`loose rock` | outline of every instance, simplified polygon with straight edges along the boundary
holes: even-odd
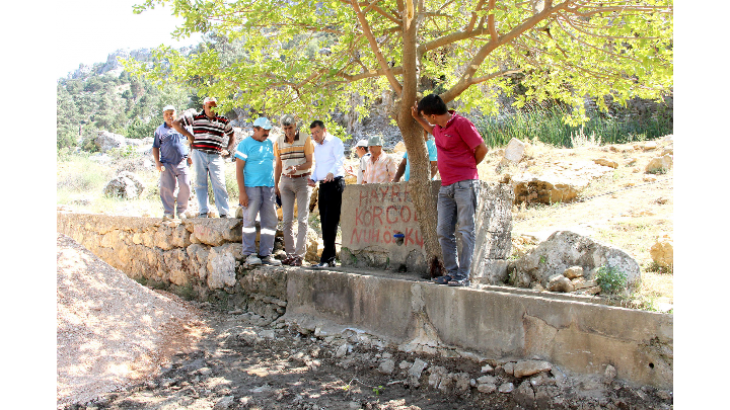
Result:
[[[530,376],[544,371],[549,371],[552,369],[552,365],[548,361],[528,360],[517,362],[514,367],[514,376],[519,378],[520,377]]]

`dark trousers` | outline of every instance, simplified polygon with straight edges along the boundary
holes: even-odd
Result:
[[[342,195],[345,187],[345,182],[343,177],[337,177],[334,181],[326,183],[321,180],[319,184],[318,207],[320,215],[323,243],[324,247],[320,261],[321,263],[328,262],[334,262],[336,255],[335,240],[340,219],[342,199]]]

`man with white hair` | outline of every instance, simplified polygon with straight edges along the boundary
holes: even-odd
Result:
[[[255,120],[253,125],[254,131],[251,137],[243,139],[238,145],[235,152],[237,182],[239,190],[239,204],[243,207],[242,252],[246,263],[252,265],[264,264],[271,265],[281,265],[282,263],[274,258],[272,253],[278,220],[275,208],[276,199],[274,184],[274,160],[273,143],[267,138],[272,125],[266,117],[260,117]],[[258,256],[256,250],[256,229],[255,225],[257,214],[260,218],[260,238]]]
[[[183,218],[188,206],[190,194],[189,164],[193,163],[188,155],[189,151],[184,137],[173,128],[172,124],[175,118],[175,107],[169,104],[163,108],[163,117],[164,121],[155,131],[152,152],[157,170],[161,172],[160,189],[160,195],[164,211],[163,220],[169,220],[174,218],[174,209],[175,201],[174,192],[179,182],[179,188],[177,199],[177,218]]]
[[[226,190],[223,157],[227,157],[235,144],[234,132],[232,126],[227,118],[214,112],[212,108],[217,106],[217,100],[213,97],[205,97],[203,104],[203,111],[194,115],[183,116],[173,122],[173,128],[187,137],[190,143],[195,171],[195,188],[199,206],[199,218],[207,218],[208,210],[208,176],[213,188],[215,203],[221,218],[227,218],[229,214],[228,195]],[[228,136],[228,142],[226,150],[224,150],[224,141]],[[192,127],[192,134],[183,127]]]

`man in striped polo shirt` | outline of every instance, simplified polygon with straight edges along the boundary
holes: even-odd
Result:
[[[194,115],[183,116],[173,122],[173,127],[190,140],[191,154],[195,171],[195,189],[199,207],[199,218],[207,218],[208,210],[208,176],[210,178],[214,193],[215,203],[221,218],[227,218],[229,214],[228,195],[226,190],[224,168],[224,161],[221,155],[228,156],[235,142],[234,134],[232,126],[226,117],[215,113],[212,108],[217,106],[217,100],[213,97],[205,97],[203,104],[203,111]],[[226,150],[222,150],[227,136],[228,142]],[[188,131],[184,127],[192,127],[192,134]]]
[[[280,117],[280,124],[284,133],[278,137],[273,147],[276,160],[275,173],[275,180],[276,194],[281,197],[284,240],[287,255],[282,264],[294,266],[301,266],[306,250],[306,240],[308,225],[309,202],[312,188],[308,186],[308,182],[314,149],[310,136],[299,132],[296,119],[291,114],[286,114]],[[293,234],[293,216],[295,199],[297,203],[297,211],[298,231],[295,245]]]

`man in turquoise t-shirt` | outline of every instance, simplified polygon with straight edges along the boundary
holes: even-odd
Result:
[[[256,265],[260,264],[281,265],[281,262],[273,258],[272,252],[278,219],[275,208],[274,167],[274,160],[273,143],[267,138],[272,125],[266,117],[260,117],[254,121],[254,131],[252,136],[241,141],[238,145],[235,152],[237,181],[239,190],[239,203],[243,208],[243,222],[242,233],[243,255],[246,259],[247,264]],[[255,244],[256,236],[256,230],[255,223],[257,215],[260,215],[260,233],[259,252],[257,257]]]
[[[431,179],[433,179],[438,170],[437,161],[437,150],[434,138],[429,138],[430,134],[424,131],[424,139],[426,142],[430,164],[430,171]],[[403,181],[408,181],[410,177],[410,162],[408,159],[408,154],[406,151],[395,175],[393,182],[398,182],[403,175]]]

